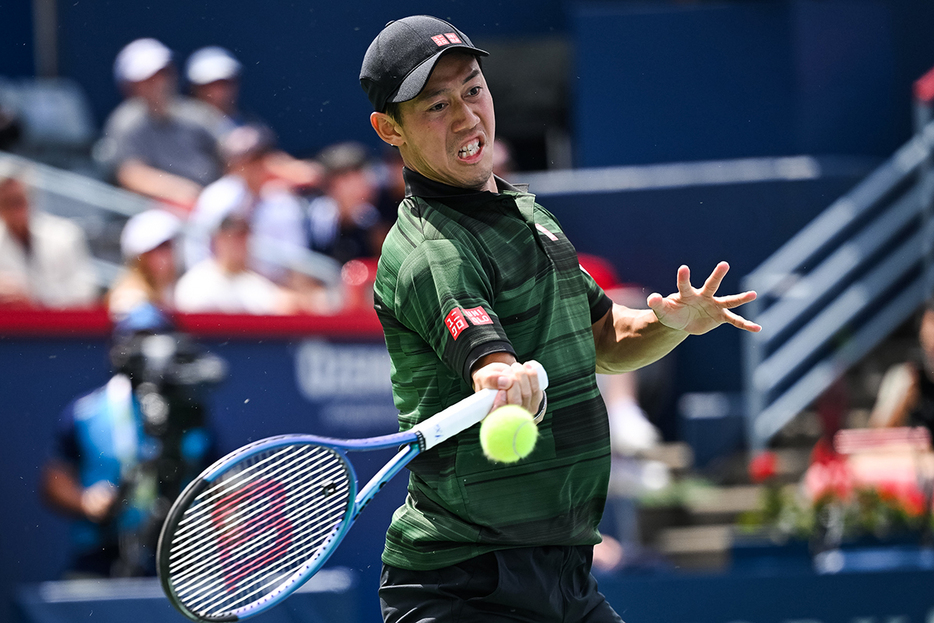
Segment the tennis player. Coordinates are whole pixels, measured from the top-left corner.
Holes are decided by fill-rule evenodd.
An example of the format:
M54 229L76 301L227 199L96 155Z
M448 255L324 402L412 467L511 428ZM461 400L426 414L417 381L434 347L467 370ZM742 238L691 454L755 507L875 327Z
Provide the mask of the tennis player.
M692 287L688 267L678 269L676 294L648 296L648 310L633 310L614 304L579 265L576 252L554 217L527 192L492 175L495 110L480 64L486 53L453 25L430 16L414 16L389 23L371 43L363 60L360 81L374 109L370 124L383 141L400 149L408 192L382 250L375 286L375 302L391 357L393 393L403 431L480 388L500 389L496 403L521 404L539 418L540 439L531 455L515 464L493 464L482 455L476 426L412 460L407 500L394 514L382 555L381 606L386 622L605 622L621 620L598 590L589 568L607 493L610 453L607 415L596 385L595 372L624 372L658 360L691 334L703 334L724 323L753 332L760 328L729 310L755 298L753 291L731 296L714 296L729 266L721 262L700 289ZM523 361L541 361L551 378L547 399Z

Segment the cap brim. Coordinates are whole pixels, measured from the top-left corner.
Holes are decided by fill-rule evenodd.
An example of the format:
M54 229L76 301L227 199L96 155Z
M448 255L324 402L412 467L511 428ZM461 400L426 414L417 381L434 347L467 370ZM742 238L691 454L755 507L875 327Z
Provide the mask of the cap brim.
M466 45L451 45L425 60L409 73L402 82L394 95L389 98L388 102L397 103L408 101L418 96L424 88L437 62L441 56L447 53L459 51L479 56L489 56L488 52L481 49Z

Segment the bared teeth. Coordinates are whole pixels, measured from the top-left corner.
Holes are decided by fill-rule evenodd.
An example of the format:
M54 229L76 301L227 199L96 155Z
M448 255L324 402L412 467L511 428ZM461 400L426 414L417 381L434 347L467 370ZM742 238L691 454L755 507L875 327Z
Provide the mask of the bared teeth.
M474 155L478 152L480 147L478 139L461 148L459 154L469 157Z

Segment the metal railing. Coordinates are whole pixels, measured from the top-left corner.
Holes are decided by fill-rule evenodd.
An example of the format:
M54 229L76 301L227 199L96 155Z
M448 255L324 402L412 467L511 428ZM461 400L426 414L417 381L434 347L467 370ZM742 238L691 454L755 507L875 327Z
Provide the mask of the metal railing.
M771 437L816 400L828 387L915 313L934 289L931 257L934 246L934 221L930 215L933 182L930 167L934 142L934 123L930 122L930 98L916 97L916 134L866 179L834 203L743 280L743 288L756 290L759 296L749 313L764 327L761 333L744 335L743 351L748 441L751 449L763 448ZM934 86L934 71L925 78Z

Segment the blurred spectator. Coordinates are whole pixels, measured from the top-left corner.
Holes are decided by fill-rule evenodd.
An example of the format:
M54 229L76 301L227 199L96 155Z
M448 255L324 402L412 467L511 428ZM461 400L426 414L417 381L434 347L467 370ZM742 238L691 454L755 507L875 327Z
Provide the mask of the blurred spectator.
M512 176L514 172L515 166L512 149L509 143L501 138L497 138L494 143L493 150L493 173L497 176L508 181Z
M115 78L126 99L110 116L105 124L104 135L97 151L99 159L112 169L115 179L119 185L135 192L162 200L185 211L190 210L204 186L218 179L223 171L218 151L218 142L221 128L207 122L202 105L178 94L176 73L171 51L157 40L146 38L133 41L121 50L114 63Z
M303 201L273 174L268 167L268 156L274 151L274 136L266 126L247 125L232 130L221 142L221 151L226 163L226 175L206 188L199 198L189 220L190 227L185 240L185 263L189 268L210 256L210 235L225 217L232 214L240 215L249 220L253 235L265 243L297 248L307 248L308 242L303 225L305 207ZM278 283L285 284L289 279L289 271L281 266L252 259L251 266L261 274Z
M194 99L203 103L216 114L217 123L228 123L228 130L247 123L245 116L239 109L239 94L242 65L230 51L218 46L208 46L195 51L188 59L186 66L186 75L190 88L191 95Z
M174 289L177 278L176 260L174 252L174 241L181 229L181 220L172 213L159 209L151 209L135 215L128 220L121 234L120 244L122 254L126 263L126 271L113 285L107 297L108 308L112 317L119 320L141 304L149 303L163 310L172 310L174 306Z
M344 310L361 310L372 311L374 307L374 293L373 289L378 262L378 258L361 258L348 261L341 268L341 279L344 289Z
M383 221L390 225L395 221L400 203L405 198L406 188L403 172L404 163L397 147L387 145L383 150L383 154L376 170L379 190L376 206Z
M607 406L610 423L612 449L617 455L630 456L649 449L660 441L660 434L650 422L645 410L641 407L639 398L638 371L622 374L597 376L598 384ZM580 264L616 303L634 308L646 308L645 302L640 300L641 290L621 283L612 264L602 258L580 252L579 257Z
M22 135L22 123L16 111L0 103L0 151L11 151L18 143Z
M210 312L256 314L266 315L292 313L298 310L296 297L259 274L249 269L248 238L250 234L250 223L241 215L231 214L221 220L213 232L212 241L213 256L203 260L187 271L180 279L176 287L175 302L178 311L198 313Z
M42 493L47 503L54 509L74 519L69 577L111 577L155 575L155 545L167 510L184 486L215 458L214 442L202 396L203 389L222 380L227 369L223 361L197 347L187 336L174 333L167 319L150 305L144 305L133 310L115 329L110 355L114 375L104 386L77 398L64 409L51 454L42 471Z
M251 229L249 266L253 270L282 287L295 292L299 299L299 307L306 312L330 313L338 303L329 300L323 283L288 267L289 261L308 253L308 239L304 225L305 201L297 195L270 170L269 159L274 150L274 136L265 126L246 125L233 130L223 139L221 147L227 164L227 174L204 190L191 214L184 242L185 264L189 269L211 256L211 234L227 216L238 215L248 221ZM256 257L255 248L274 249L281 263Z
M186 75L193 98L204 105L207 123L220 127L223 133L244 125L268 125L254 115L243 112L239 104L242 64L229 50L218 46L208 46L195 51L189 58L186 65ZM266 167L276 176L296 188L304 189L316 187L320 183L321 175L320 168L314 164L294 158L282 150L272 149L266 156Z
M903 363L897 364L888 369L880 385L876 401L870 415L869 425L875 427L925 426L934 434L934 300L929 300L921 313L918 323L918 343Z
M378 191L365 146L352 142L343 142L328 147L319 154L317 160L324 167L325 175L322 187L324 194L314 199L308 209L310 247L314 250L326 254L343 263L356 258L377 256L389 227L373 204Z
M59 307L89 306L98 301L99 292L84 231L72 222L32 208L23 172L12 170L0 170L0 304L20 304Z

